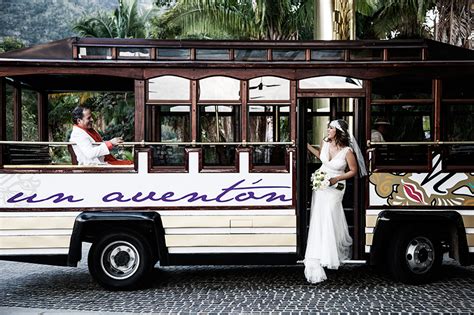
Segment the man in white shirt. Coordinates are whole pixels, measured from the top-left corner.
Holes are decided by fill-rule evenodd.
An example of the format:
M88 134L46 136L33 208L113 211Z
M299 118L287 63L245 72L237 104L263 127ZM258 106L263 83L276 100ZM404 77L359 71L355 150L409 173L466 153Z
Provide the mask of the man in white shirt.
M133 164L128 161L121 161L116 159L110 154L110 150L115 146L124 142L121 137L114 138L109 141L103 142L98 132L93 129L93 120L91 110L85 107L76 107L72 113L74 125L70 138L70 141L76 144L72 146L79 165L96 165L117 164L126 165ZM96 142L102 142L98 145L95 145Z
M371 141L374 142L385 142L384 136L382 135L386 134L387 130L387 129L390 124L389 122L383 119L376 119L374 123L375 128L371 130Z

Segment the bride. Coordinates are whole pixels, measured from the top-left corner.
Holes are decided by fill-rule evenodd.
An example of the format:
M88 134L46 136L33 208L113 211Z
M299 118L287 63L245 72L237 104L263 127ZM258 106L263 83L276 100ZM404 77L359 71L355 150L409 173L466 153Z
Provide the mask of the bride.
M357 144L353 137L349 134L347 121L341 120L333 120L328 124L327 137L321 141L320 149L315 149L309 143L306 148L323 162L320 171L326 172L330 178L329 182L331 186L325 189L313 190L311 205L310 224L304 261L305 269L305 276L308 282L313 283L321 282L327 279L323 267L330 269L337 269L343 260L351 258L352 239L349 234L348 228L343 209L342 202L346 184L346 180L355 176L359 168L361 176L366 176L366 172L363 157ZM342 183L344 188L340 190L336 189L337 183Z

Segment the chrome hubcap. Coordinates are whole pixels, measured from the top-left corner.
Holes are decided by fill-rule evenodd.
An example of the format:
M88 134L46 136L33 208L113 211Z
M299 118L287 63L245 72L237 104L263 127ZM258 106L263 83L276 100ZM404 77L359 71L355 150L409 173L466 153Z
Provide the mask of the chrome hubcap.
M406 261L409 268L412 272L417 274L421 274L425 273L430 270L433 265L435 256L434 247L431 241L424 237L416 237L410 241L407 247L405 255Z
M120 280L124 280L132 276L138 269L140 262L140 258L137 249L131 243L124 241L116 241L106 246L102 252L101 259L101 267L108 276L114 279Z

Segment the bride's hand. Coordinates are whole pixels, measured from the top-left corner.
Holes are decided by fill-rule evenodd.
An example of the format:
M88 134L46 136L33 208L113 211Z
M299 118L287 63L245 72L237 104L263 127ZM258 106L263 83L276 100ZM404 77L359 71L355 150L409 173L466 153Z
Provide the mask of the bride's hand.
M329 181L329 182L331 186L336 184L338 181L336 177L332 177L334 178L330 178Z

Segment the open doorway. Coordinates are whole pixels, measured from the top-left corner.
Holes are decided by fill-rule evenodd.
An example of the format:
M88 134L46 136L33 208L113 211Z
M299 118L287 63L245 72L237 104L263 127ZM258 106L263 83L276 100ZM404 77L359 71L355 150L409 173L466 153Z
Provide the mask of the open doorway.
M345 119L349 125L349 131L355 136L362 151L365 152L365 146L364 109L364 98L338 97L308 97L298 98L297 112L298 120L297 145L298 149L297 156L297 202L299 237L299 253L303 258L305 249L309 223L311 204L311 195L310 178L312 173L322 165L321 161L307 151L306 144L319 145L322 139L327 136L327 126L330 121L336 119ZM353 259L359 259L361 252L360 241L364 234L361 223L363 204L363 181L357 177L347 180L347 185L343 200L344 213L349 227L349 232L354 241L353 250Z

